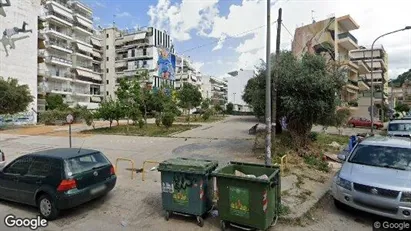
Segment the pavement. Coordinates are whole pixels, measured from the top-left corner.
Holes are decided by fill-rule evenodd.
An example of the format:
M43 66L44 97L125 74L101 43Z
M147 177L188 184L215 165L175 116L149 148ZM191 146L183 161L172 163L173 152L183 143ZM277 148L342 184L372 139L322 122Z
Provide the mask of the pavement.
M145 160L161 161L173 157L191 157L217 160L222 166L230 160L262 163L253 152L253 136L248 135L248 129L256 123L254 117L240 116L232 116L220 122L205 124L201 127L169 137L138 137L105 135L73 136L72 143L75 148L89 148L101 150L113 164L118 157L133 159L137 168L141 167ZM173 216L168 222L164 220L161 207L160 175L157 171L153 172L147 172L145 182L138 173L132 180L131 173L125 169L131 166L126 162L120 162L116 171L118 181L115 189L106 196L85 204L79 207L62 212L59 219L49 222L48 227L37 230L45 230L151 230L220 230L218 217L210 217L205 220L205 225L202 229L196 225L195 219ZM6 154L7 161L27 153L58 147L68 147L69 141L67 135L52 136L56 132L66 132L53 130L48 134L23 134L16 132L4 131L0 132L0 147ZM328 191L329 185L325 183L318 184L317 180L306 180L302 187L312 187L316 189L307 200L313 201L312 205L299 206L295 201L287 202L291 205L295 204L291 211L298 211L303 214ZM36 209L15 203L0 201L0 218L12 213L19 217L36 217L38 214ZM282 179L283 190L295 188L298 180L291 177ZM279 224L270 230L300 230L293 224ZM22 228L6 228L4 222L0 222L0 230L30 230ZM322 229L336 230L325 221L320 221ZM73 131L81 131L83 125L79 125ZM332 225L339 224L337 219ZM332 213L325 216L334 216Z

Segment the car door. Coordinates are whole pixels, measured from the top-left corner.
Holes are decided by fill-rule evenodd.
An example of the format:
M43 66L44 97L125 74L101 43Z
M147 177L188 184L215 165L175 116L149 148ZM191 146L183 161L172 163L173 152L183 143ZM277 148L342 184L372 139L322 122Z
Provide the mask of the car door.
M20 192L21 188L19 184L20 179L26 174L32 162L32 157L28 156L24 156L15 160L5 167L0 173L0 193L3 198L19 202L21 201Z
M20 178L19 185L21 193L21 198L20 198L23 203L31 204L35 204L35 194L40 187L47 185L50 177L56 173L53 170L53 159L45 157L35 157L26 174Z

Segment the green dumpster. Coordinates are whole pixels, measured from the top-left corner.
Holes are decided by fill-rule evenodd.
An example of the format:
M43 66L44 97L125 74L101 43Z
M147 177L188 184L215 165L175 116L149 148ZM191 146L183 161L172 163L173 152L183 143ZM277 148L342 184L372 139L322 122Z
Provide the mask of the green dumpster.
M280 185L280 171L279 166L268 166L257 164L235 162L231 162L226 166L216 170L211 174L216 177L217 182L218 198L217 204L219 212L221 228L223 231L229 225L236 227L249 228L264 230L268 229L277 218L279 213L281 189Z
M203 160L184 158L175 158L164 161L160 163L158 169L161 173L162 197L162 202L166 220L168 220L171 214L177 214L185 216L196 216L198 225L202 227L204 223L203 219L203 215L210 211L212 207L213 184L211 174L218 166L218 162L209 160Z

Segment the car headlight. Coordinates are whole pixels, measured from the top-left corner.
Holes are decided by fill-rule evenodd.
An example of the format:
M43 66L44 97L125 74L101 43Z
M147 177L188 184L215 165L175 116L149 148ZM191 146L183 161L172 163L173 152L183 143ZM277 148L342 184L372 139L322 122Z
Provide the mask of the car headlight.
M411 192L402 192L401 198L400 201L403 202L411 202Z
M339 186L351 191L352 189L351 183L352 183L351 181L344 179L339 176L337 176L336 180L336 184Z

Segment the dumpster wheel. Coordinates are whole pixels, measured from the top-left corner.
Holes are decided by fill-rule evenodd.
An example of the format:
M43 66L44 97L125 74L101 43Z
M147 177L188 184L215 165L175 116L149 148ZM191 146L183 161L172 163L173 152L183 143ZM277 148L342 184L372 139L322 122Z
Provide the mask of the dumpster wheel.
M170 212L168 211L164 211L165 220L168 221L170 217Z
M200 216L195 217L197 218L197 222L198 226L203 227L204 225L204 219Z
M226 229L226 222L222 220L220 220L220 227L222 231L225 231Z

